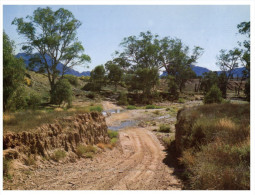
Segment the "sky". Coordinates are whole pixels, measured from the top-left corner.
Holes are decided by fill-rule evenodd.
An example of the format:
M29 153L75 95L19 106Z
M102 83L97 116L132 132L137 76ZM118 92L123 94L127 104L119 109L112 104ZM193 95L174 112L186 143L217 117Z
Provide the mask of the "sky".
M139 5L73 5L57 6L49 5L54 11L61 7L67 9L73 13L76 19L80 20L82 24L78 31L78 38L82 43L85 49L85 53L91 57L92 61L87 69L85 66L76 67L75 69L81 72L91 70L97 65L104 64L109 60L113 59L113 55L116 50L121 50L120 44L124 37L135 35L138 36L140 32L150 31L154 34L158 34L161 38L167 36L181 39L185 45L189 46L191 50L195 45L204 48L204 54L198 60L196 65L207 68L211 70L220 70L216 63L216 57L221 49L232 49L238 46L238 41L243 41L246 37L238 33L237 25L242 22L250 20L250 7L246 5ZM3 5L3 29L16 44L16 54L23 51L21 50L23 39L16 31L16 26L10 24L15 17L25 17L32 14L37 7L47 7L44 5L36 5L32 6L28 5Z

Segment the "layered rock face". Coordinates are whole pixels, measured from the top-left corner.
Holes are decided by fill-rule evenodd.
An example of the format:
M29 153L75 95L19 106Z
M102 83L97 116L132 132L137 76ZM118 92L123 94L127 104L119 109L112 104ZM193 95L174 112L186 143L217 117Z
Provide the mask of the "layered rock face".
M49 156L51 150L58 148L62 149L68 152L76 152L76 147L80 144L89 145L93 145L99 143L108 143L109 139L107 133L107 127L104 116L100 113L94 112L90 112L92 113L79 114L72 117L68 117L57 120L54 124L46 124L40 127L33 131L16 133L11 132L4 134L3 138L3 142L4 156L6 155L7 158L17 158L17 154L24 154L29 155L31 154L45 156Z

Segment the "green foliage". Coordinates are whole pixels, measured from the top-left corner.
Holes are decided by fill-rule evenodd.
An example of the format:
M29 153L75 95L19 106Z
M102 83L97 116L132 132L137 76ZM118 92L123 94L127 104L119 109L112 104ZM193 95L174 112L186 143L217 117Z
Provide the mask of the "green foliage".
M181 98L179 98L178 101L178 103L185 103L185 99Z
M90 106L89 110L91 111L89 112L102 112L103 110L102 106Z
M127 108L128 110L132 110L137 109L136 106L132 105L128 105Z
M89 81L90 82L86 84L83 89L89 91L96 91L100 92L103 85L104 87L105 83L105 70L103 65L99 65L101 66L96 66L91 72L91 76Z
M117 85L121 82L123 74L123 72L120 67L119 65L118 67L118 65L113 62L115 61L108 61L105 65L106 69L108 72L108 73L107 77L111 84L112 83L113 83L115 87L115 92L117 89Z
M4 31L3 36L3 107L4 111L9 110L7 109L14 108L15 110L15 105L14 107L9 104L12 104L7 102L10 101L14 102L13 101L14 96L17 96L14 98L18 99L17 95L21 92L19 89L24 80L25 70L25 65L22 59L19 59L14 56L14 44L9 38L8 36ZM22 107L18 102L19 106L17 107Z
M114 146L115 146L118 140L117 138L113 138L110 140L110 144Z
M201 80L200 89L204 91L205 94L209 92L209 91L213 85L218 85L219 81L218 77L218 73L215 71L209 71L211 72L207 72L203 73L203 76Z
M63 8L54 11L49 7L44 8L38 7L33 13L32 15L25 18L15 18L12 23L17 26L17 30L19 34L23 36L25 44L27 45L23 45L22 49L27 53L31 54L34 49L39 52L33 56L30 61L30 66L37 66L40 71L46 71L49 81L51 89L51 93L54 93L56 81L60 72L63 76L68 69L76 65L84 64L86 62L90 62L90 56L83 54L84 50L82 43L78 41L77 36L77 29L81 26L81 22L75 18L73 14L69 11ZM59 71L57 68L57 65L60 61L64 64L63 69ZM49 57L51 58L51 64L45 59Z
M60 150L56 150L51 157L54 161L59 162L59 160L60 160L66 157L66 152L64 150L58 149Z
M173 100L177 100L179 96L178 87L178 86L176 82L174 77L173 76L169 76L168 89L170 95L170 99Z
M83 145L79 144L81 145L78 145L76 149L76 155L77 153L78 157L82 157L85 156L87 158L92 158L94 153L96 153L96 149L95 147L91 145L86 145L88 146Z
M67 102L68 104L68 106L70 106L72 102L72 89L70 84L67 79L61 79L59 80L58 80L52 93L52 97L51 98L53 103L54 103L60 106L63 102Z
M168 133L170 132L170 126L165 124L161 124L159 130L158 129L159 132Z
M6 109L11 111L20 110L27 108L27 102L28 98L27 94L25 90L25 88L21 87L17 89L16 89L9 98L6 106Z
M161 46L160 58L165 69L168 75L174 77L174 82L178 85L180 92L181 92L185 85L186 81L192 78L196 77L196 76L193 70L191 69L190 64L196 62L198 58L202 55L203 51L203 49L199 47L198 46L194 47L193 52L194 53L190 54L188 46L184 45L182 41L181 40L176 38L172 39L168 37L164 37L164 38L160 40L160 48Z
M78 85L78 77L77 77L73 75L64 75L64 78L68 80L70 84L77 87Z
M159 79L158 69L154 68L148 69L150 68L143 68L145 69L138 68L137 70L133 72L126 81L128 86L129 86L129 90L133 91L136 90L141 90L143 93L144 102L146 103L146 101L151 93L152 88L158 83Z
M27 104L29 108L35 109L38 108L41 103L42 99L40 95L36 92L30 92L29 97L27 100Z
M221 103L222 101L222 95L220 89L215 85L213 85L209 91L205 96L204 99L204 103L206 104L217 103Z
M162 108L160 106L150 105L146 105L145 109L157 109Z
M118 138L118 132L117 131L109 130L108 129L108 133L107 131L109 137L112 139L113 138Z
M81 80L87 82L90 80L90 76L82 76L78 78Z
M120 105L127 105L128 104L127 95L126 93L122 92L121 92L119 96L117 104Z

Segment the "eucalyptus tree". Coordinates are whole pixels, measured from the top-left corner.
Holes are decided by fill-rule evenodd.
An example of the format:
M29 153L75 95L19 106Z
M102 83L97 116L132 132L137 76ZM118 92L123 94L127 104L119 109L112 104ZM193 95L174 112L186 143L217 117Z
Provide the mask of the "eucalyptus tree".
M32 63L35 62L34 65L39 66L40 70L46 71L50 85L52 95L56 82L56 81L60 74L64 75L67 70L77 65L80 65L86 62L90 62L90 57L84 53L84 48L80 42L77 37L77 29L81 26L81 22L75 18L73 14L69 11L65 9L61 8L54 12L50 7L44 8L39 7L34 11L32 15L28 16L24 19L25 18L15 18L12 23L17 26L17 32L25 38L25 42L22 48L26 53L31 54L35 51L37 55L34 55L32 59ZM63 66L61 71L57 70L57 65L61 62Z
M123 72L120 66L117 65L114 60L113 61L109 61L105 64L105 68L106 68L108 74L107 77L110 82L110 83L114 84L115 88L115 92L117 90L117 86L121 81L123 76Z
M223 97L226 98L227 87L229 80L233 75L233 72L235 68L238 68L242 56L242 52L237 48L232 49L234 50L228 50L230 51L224 50L220 50L220 54L217 57L217 61L216 63L220 68L222 72L220 76L222 77L220 78L225 78L218 84L221 84L223 86L219 88L221 88L222 94Z
M186 81L196 76L192 69L191 68L191 64L196 62L199 57L203 54L203 50L202 48L197 46L193 48L192 54L190 54L190 50L188 46L184 45L182 41L180 39L174 38L164 37L164 38L160 40L160 51L159 56L160 60L160 64L159 68L164 68L168 75L174 77L175 81L178 86L180 91L182 91L182 90L185 85Z

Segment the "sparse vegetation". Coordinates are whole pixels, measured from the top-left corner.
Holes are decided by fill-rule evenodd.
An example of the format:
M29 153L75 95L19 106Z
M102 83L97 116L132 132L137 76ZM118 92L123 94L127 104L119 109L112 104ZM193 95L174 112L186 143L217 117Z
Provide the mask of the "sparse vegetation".
M204 101L205 104L220 103L223 101L222 96L222 94L219 88L215 85L214 84L205 96Z
M90 112L94 112L92 111L97 112L102 112L103 110L102 106L90 106L89 110L90 108Z
M168 133L170 132L170 126L165 124L161 124L158 130L159 132Z
M132 110L137 109L136 106L132 105L128 105L127 108L128 110Z
M75 75L70 75L66 74L65 76L64 74L64 78L68 80L70 84L74 86L78 86L78 77L74 76Z
M11 177L12 177L10 173L11 165L11 161L7 159L3 158L3 177L7 179L11 179Z
M53 160L57 162L61 161L60 160L65 158L66 156L66 152L63 150L59 149L57 150L53 153L51 157L52 159Z
M96 153L96 148L94 146L90 145L84 146L86 145L79 144L81 145L78 145L76 149L76 153L78 156L79 157L83 157L83 156L87 158L91 158L94 156L92 155Z

